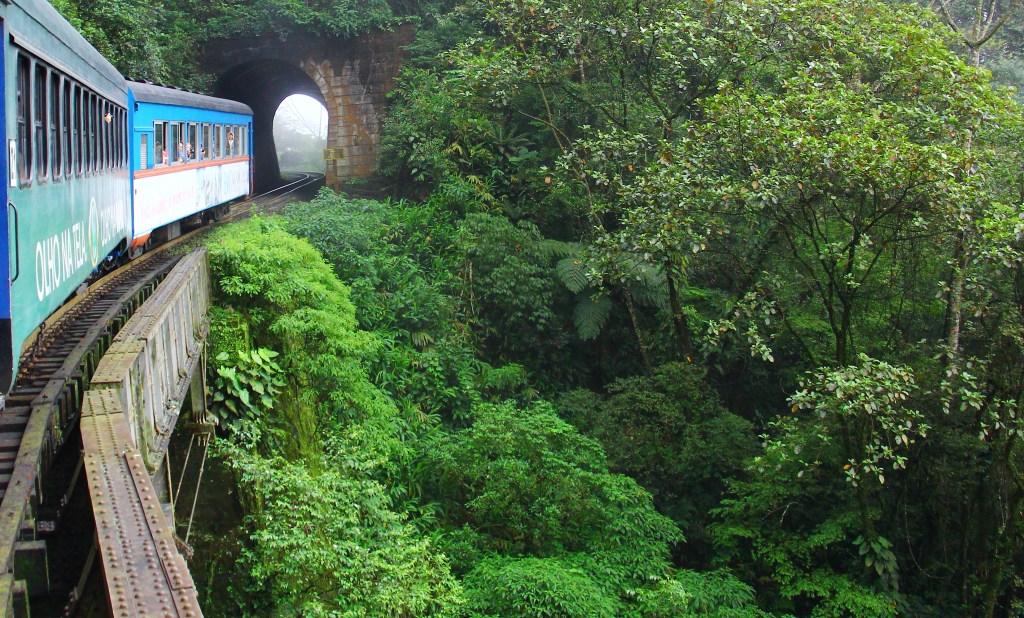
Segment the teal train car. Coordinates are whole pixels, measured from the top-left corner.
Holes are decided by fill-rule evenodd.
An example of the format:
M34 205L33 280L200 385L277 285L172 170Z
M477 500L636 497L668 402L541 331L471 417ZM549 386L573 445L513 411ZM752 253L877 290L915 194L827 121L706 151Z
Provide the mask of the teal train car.
M120 73L44 0L5 0L0 6L2 25L3 102L2 130L7 143L0 156L6 179L2 192L6 206L0 221L0 238L4 244L0 254L0 352L0 396L9 391L16 376L22 347L34 330L94 272L120 257L128 248L132 235L128 86Z

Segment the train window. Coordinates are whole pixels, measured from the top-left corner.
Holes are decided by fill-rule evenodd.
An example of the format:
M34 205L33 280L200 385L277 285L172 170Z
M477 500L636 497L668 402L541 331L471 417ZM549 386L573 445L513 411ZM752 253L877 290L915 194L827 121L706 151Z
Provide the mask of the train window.
M72 167L73 163L71 129L72 118L71 109L71 82L66 78L62 80L62 99L61 103L62 109L61 119L62 147L62 158L63 172L66 177L70 176L73 172Z
M88 120L90 125L90 137L92 152L91 163L93 172L97 172L101 170L101 134L102 130L101 121L100 102L98 96L94 93L90 93L89 102L90 103Z
M116 137L115 144L115 166L122 169L125 165L123 154L124 152L124 126L123 111L115 107L115 127L114 132Z
M165 165L169 163L167 144L167 123L163 122L154 122L154 153L155 151L154 162L155 165Z
M226 157L234 157L236 152L237 144L235 131L237 127L230 125L227 126L226 141Z
M30 108L29 94L30 88L30 59L19 53L17 61L17 104L17 143L18 173L20 181L26 184L30 179L32 159L29 128Z
M223 129L222 125L213 125L212 158L222 158L222 146L223 140L222 135Z
M204 159L204 160L212 158L212 154L209 150L212 144L211 129L211 125L205 122L202 126L201 138L199 150L200 158Z
M49 129L50 133L49 140L50 147L49 154L51 165L51 176L54 181L59 180L62 174L62 162L61 149L62 141L59 130L61 107L60 103L61 87L61 75L51 71L49 75Z
M83 88L82 97L82 135L83 147L84 173L87 174L91 173L93 169L93 160L94 146L93 148L94 129L91 122L92 116L92 110L91 94Z
M129 155L129 145L130 133L128 125L128 113L126 109L120 109L120 125L122 134L121 145L122 150L121 163L121 167L128 167L129 163L128 159Z
M105 170L108 166L108 131L110 123L106 121L108 110L108 104L102 99L97 96L97 143L98 147L97 166L98 170Z
M88 126L90 156L88 162L91 172L96 172L99 168L98 164L99 160L99 148L98 127L97 96L90 92L87 101L88 105L86 118Z
M48 89L47 68L43 65L36 63L34 72L35 76L33 90L33 145L34 155L37 165L36 175L40 179L48 178L49 172L49 134L47 124L47 99Z
M188 142L186 145L186 152L188 160L196 160L198 153L198 141L199 139L197 123L188 123Z
M121 167L121 133L120 129L121 127L119 110L112 104L110 106L112 120L110 133L111 135L111 167L116 169Z
M83 163L82 148L81 115L81 89L78 84L74 84L71 110L72 116L70 125L72 134L74 166L74 173L81 176Z
M101 101L102 113L100 118L102 129L102 168L109 169L113 167L113 122L112 105L107 101Z
M170 123L170 140L172 155L172 164L178 164L183 161L185 154L184 138L182 134L182 127L181 123Z
M139 169L146 169L149 167L148 162L148 135L142 133L140 136L139 161Z
M105 164L108 169L113 169L115 165L114 155L115 149L115 126L113 113L114 109L112 104L107 100L104 104L105 112L102 117L104 124L105 146L104 150L105 156Z

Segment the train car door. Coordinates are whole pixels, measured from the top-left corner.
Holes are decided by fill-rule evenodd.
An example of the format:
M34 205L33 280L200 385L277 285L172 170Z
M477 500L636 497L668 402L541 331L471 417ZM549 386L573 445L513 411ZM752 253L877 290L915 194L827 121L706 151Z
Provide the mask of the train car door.
M4 204L3 212L0 216L0 242L3 246L0 250L0 409L4 409L4 397L13 384L14 379L13 370L16 351L12 342L11 303L11 285L21 274L20 247L18 233L18 213L17 206L9 200L8 188L10 176L7 149L0 146L0 167L3 171L3 178L0 182L0 203ZM7 107L7 93L6 58L9 39L4 15L0 13L0 67L4 67L0 80L0 101ZM0 135L7 143L6 113L0 113Z

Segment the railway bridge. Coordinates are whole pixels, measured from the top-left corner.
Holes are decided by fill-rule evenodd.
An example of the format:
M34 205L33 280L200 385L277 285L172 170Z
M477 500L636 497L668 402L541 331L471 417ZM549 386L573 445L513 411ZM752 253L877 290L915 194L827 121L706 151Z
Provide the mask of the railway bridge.
M64 335L42 336L31 364L43 379L20 381L0 419L0 566L0 616L60 615L162 616L201 616L195 588L180 550L187 547L174 521L187 521L198 497L199 480L191 477L196 489L182 492L180 487L189 463L179 457L172 467L168 447L172 434L190 433L198 454L216 424L205 408L205 344L209 326L210 283L205 248L182 257L156 253L95 284L80 302L51 317L48 329Z
M270 182L280 177L273 135L273 118L281 102L291 94L305 94L319 100L328 111L328 146L325 152L327 185L337 189L344 180L372 175L376 170L376 161L380 140L380 129L386 106L386 94L393 89L403 56L402 48L412 42L412 26L401 26L391 31L363 35L348 39L326 39L313 36L292 35L284 45L275 35L216 41L203 50L203 70L219 76L213 96L238 100L248 105L254 112L254 150L257 182ZM270 190L271 186L256 186L257 191Z

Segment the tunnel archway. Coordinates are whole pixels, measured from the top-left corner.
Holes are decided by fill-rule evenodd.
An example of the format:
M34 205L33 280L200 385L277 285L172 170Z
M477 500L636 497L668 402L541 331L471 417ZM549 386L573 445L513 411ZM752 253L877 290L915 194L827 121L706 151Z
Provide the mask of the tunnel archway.
M412 42L414 28L408 24L390 30L364 34L349 38L326 38L297 34L284 41L272 35L255 36L213 41L202 49L202 71L219 76L213 94L247 103L253 110L255 129L254 145L256 188L266 190L281 182L272 130L273 118L280 103L290 94L306 94L321 102L328 111L328 143L324 153L327 185L337 189L348 179L372 177L376 173L381 129L388 108L387 93L394 89L406 46Z
M255 192L263 192L275 188L282 183L273 130L274 117L283 100L293 94L303 94L313 98L331 110L323 93L311 77L299 67L285 61L269 59L259 59L240 64L224 73L216 83L214 95L243 102L253 109L254 117L254 134L253 143Z

